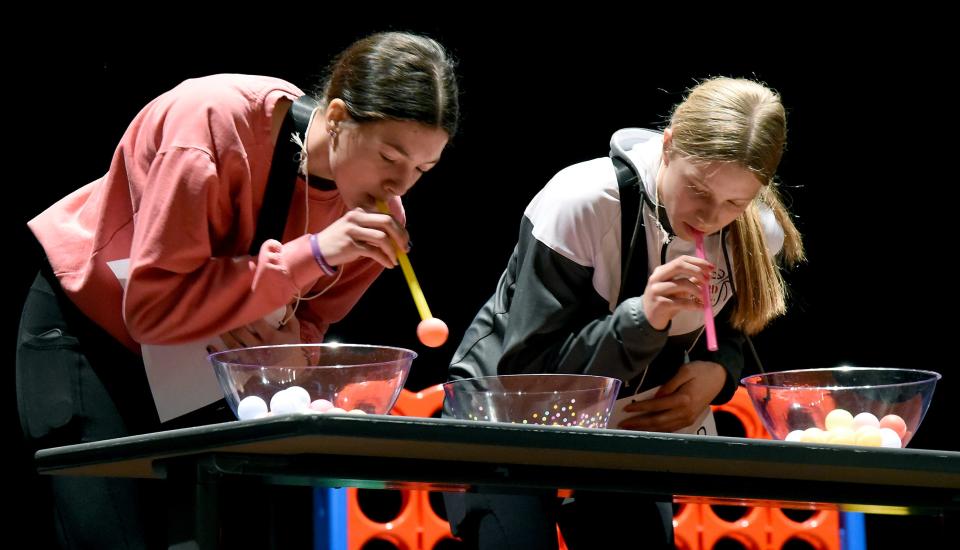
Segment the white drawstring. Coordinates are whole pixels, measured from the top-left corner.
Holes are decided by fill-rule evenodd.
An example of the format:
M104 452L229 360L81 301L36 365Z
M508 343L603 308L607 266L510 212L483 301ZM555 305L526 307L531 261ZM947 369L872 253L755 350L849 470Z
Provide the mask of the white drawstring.
M305 209L304 234L309 233L309 184L308 161L308 145L310 131L317 112L320 107L318 106L311 112L307 127L302 139L297 132L293 132L290 139L299 146L301 150L298 154L299 168L299 173L304 177L304 191ZM284 326L288 321L294 317L301 301L307 301L315 299L326 292L339 281L343 273L345 266L340 265L334 280L318 292L310 296L302 297L298 288L294 305L290 313L281 321L280 326Z

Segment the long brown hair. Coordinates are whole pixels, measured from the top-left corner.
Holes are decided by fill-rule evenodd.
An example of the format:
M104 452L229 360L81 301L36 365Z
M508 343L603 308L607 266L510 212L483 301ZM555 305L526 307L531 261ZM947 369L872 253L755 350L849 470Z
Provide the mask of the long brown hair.
M391 119L413 121L444 129L451 138L456 133L459 115L458 85L455 74L455 63L440 43L427 37L401 32L390 32L370 35L352 44L333 61L319 89L318 100L324 105L337 98L343 101L350 116L357 122Z

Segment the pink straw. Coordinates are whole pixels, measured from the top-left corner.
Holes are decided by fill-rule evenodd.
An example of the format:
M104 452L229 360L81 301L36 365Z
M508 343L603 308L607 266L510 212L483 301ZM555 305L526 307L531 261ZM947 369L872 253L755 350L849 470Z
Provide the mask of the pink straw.
M715 351L718 349L712 304L710 293L710 287L709 282L702 287L702 295L704 319L708 350ZM706 260L706 257L703 238L703 234L698 231L694 232L696 248L696 255L700 258Z

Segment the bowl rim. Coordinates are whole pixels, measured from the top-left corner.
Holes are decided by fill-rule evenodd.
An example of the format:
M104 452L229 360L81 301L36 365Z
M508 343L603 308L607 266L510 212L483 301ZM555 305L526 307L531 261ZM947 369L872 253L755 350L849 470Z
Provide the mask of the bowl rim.
M810 369L796 369L784 371L778 371L755 374L743 377L740 382L745 387L789 389L801 389L808 390L813 389L836 390L860 388L876 388L909 386L919 384L926 384L939 381L943 375L934 371L919 369L891 368L887 367L870 367L842 366L840 367L833 367ZM836 372L839 371L893 371L919 373L929 375L926 379L908 382L851 386L804 386L800 387L794 386L769 384L757 382L750 382L749 379L762 379L774 375L795 374L817 372Z
M223 365L228 365L232 368L269 368L273 367L314 369L319 368L353 368L382 365L408 360L407 358L384 361L353 364L325 365L270 365L252 364L218 360L217 356L233 352L264 349L295 348L348 348L353 349L370 348L394 350L410 354L409 363L418 357L417 352L403 347L366 344L334 343L301 343L299 344L288 344L266 345L232 349L219 351L208 355L208 361L216 366Z
M622 380L615 377L582 374L568 373L528 373L524 374L516 374L494 375L464 378L449 381L442 384L445 393L447 393L447 388L462 382L487 380L507 378L547 377L580 378L586 378L608 380L612 380L618 383L618 386L622 386ZM548 390L546 391L536 391L510 392L511 393L520 393L532 395L542 395L558 393L558 390ZM576 390L565 390L569 392L578 391L596 391L597 388L585 388ZM492 390L477 390L473 393L490 393ZM620 388L617 386L618 393Z

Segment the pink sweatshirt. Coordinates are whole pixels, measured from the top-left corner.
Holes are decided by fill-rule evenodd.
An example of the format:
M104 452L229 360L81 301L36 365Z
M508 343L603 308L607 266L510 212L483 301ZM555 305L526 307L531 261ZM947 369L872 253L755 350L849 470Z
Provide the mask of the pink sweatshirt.
M302 96L301 90L282 80L259 76L217 75L186 81L151 102L134 119L117 147L107 174L67 196L29 222L65 292L86 315L134 351L144 344L174 344L207 338L250 323L291 302L299 290L303 296L330 283L312 256L307 234L324 229L348 210L338 192L309 188L309 220L306 234L304 180L298 180L282 243L266 241L257 256L249 256L274 149L271 134L273 109L279 99ZM320 298L299 304L303 341L320 341L329 325L343 318L383 268L372 260L363 259L342 266L341 280ZM125 293L106 262L130 257L130 276ZM403 218L399 200L390 207Z

